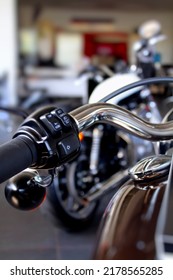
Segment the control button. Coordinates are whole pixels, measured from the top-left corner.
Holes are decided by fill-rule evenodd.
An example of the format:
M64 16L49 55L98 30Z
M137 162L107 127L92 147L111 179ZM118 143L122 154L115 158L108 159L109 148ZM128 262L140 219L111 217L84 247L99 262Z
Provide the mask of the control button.
M40 119L53 135L57 133L57 132L61 132L62 130L62 126L60 122L53 114L50 113L44 116L41 116Z
M46 115L46 117L48 120L52 118L53 116L53 115L49 113L49 114Z
M65 115L62 116L61 119L64 125L68 127L70 126L70 117L69 116L65 114Z
M54 123L52 123L52 125L56 131L60 131L61 130L61 126L60 123L56 122Z
M47 119L54 129L54 130L59 131L62 129L61 125L57 118L52 115L53 114L50 114L46 115L46 117Z
M69 115L63 112L64 111L60 108L61 109L56 109L55 111L59 119L59 121L60 119L65 128L69 128L71 125L71 121Z
M80 143L78 137L74 134L72 134L67 137L63 139L58 143L57 147L59 154L61 158L62 159L67 156L68 156L76 151L80 148Z
M55 109L57 110L55 111L58 116L61 116L64 112L60 107L59 109Z

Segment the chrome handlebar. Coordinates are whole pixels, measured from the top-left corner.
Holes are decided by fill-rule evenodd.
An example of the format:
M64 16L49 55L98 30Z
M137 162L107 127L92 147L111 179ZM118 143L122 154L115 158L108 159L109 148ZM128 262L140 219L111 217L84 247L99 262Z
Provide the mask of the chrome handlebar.
M70 114L75 121L78 128L79 132L87 129L94 124L102 122L102 123L106 123L120 128L131 134L143 139L151 141L160 141L173 139L173 121L158 124L152 123L145 121L131 112L119 106L111 104L105 103L97 103L93 104L88 104L74 110Z

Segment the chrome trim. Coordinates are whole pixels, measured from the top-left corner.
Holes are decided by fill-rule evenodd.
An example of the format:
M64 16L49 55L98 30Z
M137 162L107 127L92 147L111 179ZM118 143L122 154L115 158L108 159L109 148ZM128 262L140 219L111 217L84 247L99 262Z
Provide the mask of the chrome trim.
M173 249L172 251L173 245L173 237L172 216L172 211L173 191L172 185L173 177L173 156L171 156L170 170L168 178L167 184L162 202L161 208L159 214L156 231L155 238L156 248L157 258L160 259L173 259ZM170 223L171 220L171 225Z
M129 174L133 180L138 181L144 181L158 178L159 177L167 175L169 172L171 161L171 156L165 155L160 155L156 156L150 156L145 158L138 162L135 166L130 169L129 170Z
M115 191L118 189L129 179L128 170L123 170L116 173L106 180L102 182L95 185L91 190L91 192L88 192L87 197L86 195L86 200L89 202L95 201L99 199L107 194L112 190L114 189Z
M170 117L173 112L173 108L171 109L170 109L164 117L162 121L163 123L168 122Z
M102 182L95 184L88 193L83 196L84 197L79 196L75 185L73 180L71 179L73 176L74 171L76 167L76 162L72 163L71 168L68 170L69 174L68 178L69 178L68 182L67 183L68 190L72 197L80 204L85 206L92 202L96 201L102 197L107 194L112 190L114 189L115 191L124 183L129 179L128 170L123 170L116 173L109 178Z
M135 115L129 111L121 107L112 104L104 103L98 103L94 104L88 104L81 107L71 112L70 114L74 119L77 125L79 131L85 130L94 124L99 122L111 124L112 125L123 129L129 133L133 134L136 136L147 140L154 141L168 140L173 139L173 121L166 123L156 124L147 122Z

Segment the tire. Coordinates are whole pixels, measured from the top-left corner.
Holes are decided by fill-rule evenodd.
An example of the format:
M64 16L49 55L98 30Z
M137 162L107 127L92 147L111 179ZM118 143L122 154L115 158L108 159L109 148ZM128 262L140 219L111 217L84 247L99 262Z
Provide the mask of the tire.
M53 184L48 188L47 193L47 197L45 202L43 205L43 211L46 216L58 227L62 227L66 229L68 231L80 231L84 229L90 225L91 224L99 203L98 201L96 202L91 203L87 206L80 205L80 204L74 201L73 200L73 199L68 193L67 189L65 190L66 194L65 196L64 193L60 187L59 189L59 179L55 177ZM73 211L67 207L68 202L72 204Z

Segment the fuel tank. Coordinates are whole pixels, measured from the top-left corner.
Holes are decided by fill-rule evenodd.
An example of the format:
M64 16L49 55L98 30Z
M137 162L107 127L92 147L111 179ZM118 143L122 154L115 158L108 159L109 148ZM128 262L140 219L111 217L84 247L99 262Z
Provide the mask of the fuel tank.
M116 260L135 260L156 259L155 236L157 222L165 189L167 182L169 166L161 155L161 160L159 159L146 160L138 165L138 169L133 170L133 175L138 175L138 178L132 178L125 183L115 194L108 206L105 212L98 232L96 245L94 250L93 259ZM150 163L151 169L155 171L151 174L150 169L146 170L146 162ZM142 163L145 168L145 176L142 175L141 169ZM160 160L163 164L159 164ZM161 166L164 166L163 170Z

